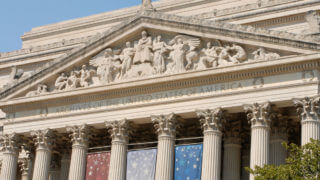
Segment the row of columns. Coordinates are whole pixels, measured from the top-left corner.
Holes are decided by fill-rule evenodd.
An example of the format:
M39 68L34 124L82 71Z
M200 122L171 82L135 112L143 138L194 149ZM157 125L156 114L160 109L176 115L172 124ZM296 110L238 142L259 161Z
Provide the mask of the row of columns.
M35 131L30 134L35 137L36 154L33 172L32 180L38 180L57 179L82 180L85 178L86 162L86 157L90 135L90 128L86 125L68 127L67 130L71 135L72 146L71 161L65 157L61 159L61 168L60 177L55 177L54 173L49 174L54 134L50 129ZM282 130L277 129L273 136L270 139L271 122L274 116L271 104L268 102L259 104L245 105L244 108L248 116L249 123L251 124L251 134L250 167L254 169L256 165L261 166L271 163L276 164L282 164L286 153L282 148L281 143L286 140ZM203 141L202 180L220 180L222 139L222 129L225 122L224 111L220 108L215 109L201 110L196 111L202 125L204 137ZM158 149L155 180L173 180L174 165L174 150L177 122L177 117L174 113L168 115L152 116L151 120L155 125L158 135ZM130 123L126 119L121 121L105 122L112 138L111 154L109 176L108 180L125 180L126 176L126 159L128 139L130 132ZM318 111L319 97L294 100L295 105L297 106L301 116L302 134L302 145L310 141L310 138L320 140L320 122L318 116ZM240 179L241 145L240 138L236 136L226 136L224 147L223 179L228 180L230 179L235 180ZM11 134L2 136L3 154L3 159L0 179L5 180L15 180L17 169L19 143L19 136L15 134ZM26 180L31 178L28 166L23 172L22 178ZM250 179L255 179L251 175Z

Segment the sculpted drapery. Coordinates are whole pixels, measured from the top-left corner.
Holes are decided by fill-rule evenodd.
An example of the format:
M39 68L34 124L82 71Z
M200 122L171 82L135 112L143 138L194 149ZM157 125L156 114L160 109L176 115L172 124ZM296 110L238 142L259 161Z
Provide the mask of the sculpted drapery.
M107 48L96 56L89 60L88 64L81 65L80 68L75 68L69 72L61 72L52 87L42 83L38 85L37 90L28 92L26 96L34 96L49 93L49 91L58 91L71 90L77 88L108 84L114 82L143 77L151 77L169 74L183 73L189 71L193 71L232 65L253 61L272 60L281 57L276 53L271 53L263 48L259 48L255 51L249 52L241 45L227 42L202 40L200 38L187 35L177 35L170 39L165 34L164 39L162 35L151 36L146 30L142 30L140 39L136 41L126 41L122 48ZM149 2L145 1L146 5Z

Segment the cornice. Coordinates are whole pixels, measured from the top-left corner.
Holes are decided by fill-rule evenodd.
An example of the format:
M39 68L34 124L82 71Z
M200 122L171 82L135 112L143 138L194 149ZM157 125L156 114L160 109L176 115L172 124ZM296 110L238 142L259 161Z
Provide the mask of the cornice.
M35 97L23 97L5 101L0 101L0 108L6 111L10 112L34 109L38 107L51 107L58 106L62 104L66 105L115 98L146 94L165 91L175 90L212 84L232 82L242 80L260 78L268 76L297 72L302 72L317 69L320 67L320 54L298 56L269 61L242 64L228 67L224 67L202 71L189 72L181 74L161 76L163 77L146 78L133 81L129 81L118 83L112 83L108 85L85 88L81 88L71 91L58 92L42 95Z
M136 17L128 20L112 28L107 31L92 38L83 46L71 50L70 53L59 58L34 71L31 76L25 77L0 92L0 97L3 99L9 96L14 96L12 93L17 90L21 93L22 89L31 87L30 85L42 78L43 79L56 70L67 65L71 66L72 63L76 63L84 58L88 58L96 53L97 53L106 48L106 43L120 36L124 33L133 29L138 26L145 27L149 24L167 26L172 29L174 28L203 33L218 35L235 38L247 41L250 40L256 41L260 43L271 43L276 45L280 45L297 48L295 50L308 50L308 52L317 52L320 48L319 40L307 35L299 35L290 33L273 31L256 28L213 21L194 19L194 18L163 14L154 12L144 11Z
M230 15L244 12L257 10L265 8L267 8L270 10L268 11L273 11L277 9L271 7L276 6L277 6L285 4L297 2L302 1L300 0L270 0L268 1L258 1L255 3L248 4L234 7L222 9L215 9L211 12L208 12L195 15L193 17L201 19L220 18L218 17L225 18L227 18L222 16L226 16ZM288 5L280 8L287 8L295 5ZM237 16L244 16L242 15L236 15L233 17L237 18Z

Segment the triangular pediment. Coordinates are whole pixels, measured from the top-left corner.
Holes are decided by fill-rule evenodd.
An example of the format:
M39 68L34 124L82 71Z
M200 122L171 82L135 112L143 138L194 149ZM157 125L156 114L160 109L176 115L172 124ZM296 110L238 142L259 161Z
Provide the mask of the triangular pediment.
M319 40L311 36L299 35L256 28L219 22L176 16L150 11L140 12L135 18L128 20L112 28L103 34L93 38L84 46L75 49L70 53L51 62L36 71L30 76L19 80L0 92L0 99L5 100L21 97L31 97L73 90L124 82L141 78L150 78L191 72L230 66L241 64L275 60L300 55L318 53L320 48Z

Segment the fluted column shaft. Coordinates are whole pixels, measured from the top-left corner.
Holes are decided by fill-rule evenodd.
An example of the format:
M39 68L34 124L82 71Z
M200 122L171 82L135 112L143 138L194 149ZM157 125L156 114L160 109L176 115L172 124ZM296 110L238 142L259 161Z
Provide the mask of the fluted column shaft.
M316 96L318 97L306 97L302 99L295 99L293 100L295 105L296 106L301 119L301 145L305 145L306 143L310 142L310 139L320 140L320 127L319 108L320 96Z
M19 139L17 135L15 134L6 134L8 135L4 135L1 137L2 143L1 145L3 149L3 153L2 164L0 179L3 180L15 180L16 178L17 173L18 153L18 148L19 144L18 143Z
M240 180L241 158L241 149L240 138L228 138L225 140L224 147L224 151L223 170L223 180Z
M282 164L285 164L285 161L287 156L287 152L286 148L282 145L283 142L287 142L287 138L283 135L274 134L276 135L271 135L270 140L270 160L269 164L272 164L278 166Z
M250 158L249 151L251 150L247 149L249 150L244 151L243 150L244 154L242 157L241 178L243 180L248 180L249 178L249 174L247 170L246 171L245 167L249 167L250 165Z
M123 141L114 141L112 142L111 153L110 161L109 178L107 179L112 180L125 180L126 178L126 174L127 148L127 142Z
M301 144L303 145L311 141L309 140L311 139L320 140L320 122L319 120L309 119L303 119L301 122Z
M109 128L109 132L111 135L112 140L110 161L109 172L108 180L125 180L126 178L127 155L128 133L129 135L128 129L130 125L128 124L130 124L128 120L124 119L125 120L118 121L106 122L106 126Z
M172 114L167 115L153 116L151 117L152 121L155 125L158 135L158 145L157 158L156 169L155 180L173 180L174 174L174 150L176 131L176 125L177 121L176 119L176 115L172 113Z
M34 169L33 176L33 180L47 180L49 177L49 173L51 158L51 149L48 147L44 145L38 145L37 149L36 150L36 155Z
M174 147L175 143L174 141L174 137L170 136L163 135L158 137L158 148L157 161L156 168L157 166L156 175L156 180L163 180L161 179L167 180L171 180L173 179L174 159Z
M88 141L90 130L90 129L86 124L79 126L68 127L66 131L71 132L71 141L73 142L70 166L69 175L69 180L83 180L85 179L86 169L86 157L88 145Z
M248 119L251 124L251 135L250 164L250 168L253 169L257 166L263 167L263 166L268 164L269 162L269 157L270 129L271 119L273 112L271 106L272 105L268 102L260 104L256 103L252 105L247 105L244 107L245 111L249 114L247 114ZM254 176L250 173L250 180L254 180Z
M222 133L219 131L205 131L204 133L203 148L203 157L204 157L202 161L202 172L201 179L204 180L219 180L220 178L221 164L221 147Z
M2 166L0 179L3 180L15 180L16 178L17 167L17 163L18 159L17 152L5 152L4 151L3 156Z
M81 180L85 179L86 162L87 146L83 145L73 145L72 147L72 151L70 167L69 174L69 180Z
M259 166L261 167L264 165L268 164L269 158L269 145L270 133L270 129L266 127L262 126L260 127L252 127L251 134L251 142L250 161L250 168L253 169L254 169L255 166Z
M199 110L196 111L197 115L200 119L200 122L204 130L203 132L204 136L203 145L203 152L202 169L202 173L201 180L220 180L221 162L221 148L222 134L221 130L225 120L223 117L223 111L220 107L215 109Z
M60 180L68 180L69 171L70 167L70 155L68 154L64 154L61 160L60 178Z
M36 154L34 166L33 171L33 180L48 180L51 161L51 150L53 142L54 136L53 131L49 129L45 129L47 130L40 130L31 132L31 135L35 137L34 140L37 147L36 150Z

